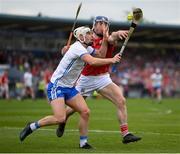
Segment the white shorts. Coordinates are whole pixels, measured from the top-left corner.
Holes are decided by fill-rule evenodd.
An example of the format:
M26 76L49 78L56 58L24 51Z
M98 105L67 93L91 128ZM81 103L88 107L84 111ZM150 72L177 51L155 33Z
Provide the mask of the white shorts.
M78 80L77 82L76 89L82 94L80 95L87 96L91 96L95 90L98 91L102 89L111 83L112 83L112 81L109 74L103 74L105 75L95 76L87 76L81 75Z
M4 93L5 91L5 93L9 92L9 88L8 84L4 84L0 86L0 90Z

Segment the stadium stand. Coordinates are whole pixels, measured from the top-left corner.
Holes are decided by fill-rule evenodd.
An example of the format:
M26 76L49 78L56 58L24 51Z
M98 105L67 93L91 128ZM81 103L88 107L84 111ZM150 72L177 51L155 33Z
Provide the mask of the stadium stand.
M67 39L73 23L73 20L69 19L64 19L44 17L37 17L23 16L0 14L0 81L1 86L2 84L2 75L4 70L8 70L9 89L10 97L15 97L21 99L22 95L21 95L23 87L23 75L26 69L30 68L33 76L33 86L37 97L44 97L43 88L44 90L52 71L62 57L59 51L59 49L65 45ZM111 74L114 81L119 85L123 87L126 96L131 97L149 97L152 89L150 78L150 76L155 68L160 68L163 75L163 92L164 96L180 96L180 84L178 80L180 77L180 27L175 25L144 24L141 24L136 30L129 42L124 54L122 61L116 68L112 67ZM112 31L120 29L128 29L131 23L111 22L111 27ZM92 20L78 20L77 26L82 25L89 25L91 28ZM119 43L117 50L121 47L122 43ZM1 97L3 97L3 93L0 93Z

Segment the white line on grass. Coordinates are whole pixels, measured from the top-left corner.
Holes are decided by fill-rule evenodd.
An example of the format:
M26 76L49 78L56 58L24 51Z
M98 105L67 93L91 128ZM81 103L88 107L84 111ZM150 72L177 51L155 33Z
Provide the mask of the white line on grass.
M142 132L134 132L136 133L143 134L158 135L163 135L176 136L180 136L180 134L170 133L166 133L162 132L164 133L154 132L144 132L140 131ZM115 131L101 130L87 130L91 133L119 133L117 134L121 133L119 131ZM17 127L0 127L0 130L4 129L5 130L9 129L10 130L20 130L23 128ZM55 133L56 129L51 129L45 128L47 129L42 128L38 130L39 132L39 130L44 131L54 131ZM67 129L64 131L69 132L77 132L80 130L74 129Z

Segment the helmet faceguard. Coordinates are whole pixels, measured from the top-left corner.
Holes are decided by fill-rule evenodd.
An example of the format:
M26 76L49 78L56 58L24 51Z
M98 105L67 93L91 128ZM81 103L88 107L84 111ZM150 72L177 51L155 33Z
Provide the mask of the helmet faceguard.
M73 33L74 37L77 37L75 38L79 39L79 35L83 35L85 38L85 36L87 32L91 32L91 29L89 27L81 26L83 27L79 27L75 29Z
M91 29L88 27L83 26L81 27L76 28L73 32L74 37L82 43L86 44L88 46L92 44L92 43L89 44L85 43L85 36L88 32L91 32ZM82 40L80 39L80 35L82 35L84 39L84 40Z
M76 28L73 32L74 37L78 39L80 42L81 40L80 41L79 37L81 34L84 38L87 32L91 32L91 29L88 27L83 26L81 27Z
M94 18L93 25L93 30L95 34L99 37L103 37L103 35L100 31L100 33L95 30L95 26L97 22L103 22L107 24L109 27L110 23L107 17L103 16L97 16Z

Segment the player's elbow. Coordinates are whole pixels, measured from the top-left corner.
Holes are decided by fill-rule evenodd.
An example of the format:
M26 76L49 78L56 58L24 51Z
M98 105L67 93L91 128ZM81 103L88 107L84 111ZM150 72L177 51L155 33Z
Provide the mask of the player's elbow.
M92 59L88 61L88 64L92 66L96 66L97 64L96 65L96 60L94 59Z
M95 63L93 62L89 62L90 67L91 66L95 66Z
M95 65L96 61L96 58L95 58L90 55L84 55L82 58L83 61L88 64L92 66Z

